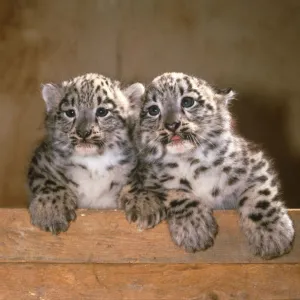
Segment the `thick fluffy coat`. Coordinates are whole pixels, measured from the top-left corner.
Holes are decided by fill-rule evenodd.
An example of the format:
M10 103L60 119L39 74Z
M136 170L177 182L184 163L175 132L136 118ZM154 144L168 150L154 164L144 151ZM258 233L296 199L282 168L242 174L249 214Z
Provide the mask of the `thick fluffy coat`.
M231 125L231 116L228 109L228 104L235 94L230 90L218 91L203 80L180 73L166 73L156 78L147 88L141 106L140 120L135 129L136 146L139 152L139 162L130 185L123 189L121 201L129 221L136 221L141 228L151 228L166 217L172 238L176 244L189 251L203 250L213 245L218 228L212 210L218 208L238 208L240 215L241 225L254 254L267 258L283 255L290 250L294 236L294 228L282 201L279 179L271 161L262 150L235 133Z
M136 96L143 93L144 89L142 85L138 84L132 85L122 92L118 82L98 74L87 74L59 84L47 84L43 86L42 94L46 104L46 136L35 151L29 167L28 180L30 191L30 204L29 208L32 223L44 230L56 233L67 230L70 221L75 219L76 215L75 208L116 208L118 195L123 185L127 183L128 177L135 164L135 157L132 145L128 135L129 124L134 116L131 103L133 103Z

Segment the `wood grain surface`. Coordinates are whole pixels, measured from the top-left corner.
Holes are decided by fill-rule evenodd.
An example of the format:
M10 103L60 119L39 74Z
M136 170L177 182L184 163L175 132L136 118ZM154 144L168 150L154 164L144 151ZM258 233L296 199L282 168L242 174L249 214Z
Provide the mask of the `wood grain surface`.
M29 216L26 209L0 209L0 262L31 262L64 263L239 263L300 263L300 239L296 237L293 250L290 254L274 260L266 261L254 256L250 253L245 239L239 227L238 214L233 211L216 211L215 215L220 228L215 244L212 248L206 251L193 254L185 252L174 245L170 238L167 226L164 222L152 230L139 231L134 224L128 224L122 212L114 211L79 210L77 220L72 224L67 232L55 237L49 233L41 231L30 224ZM291 210L290 214L295 224L296 232L300 232L300 210Z
M300 287L299 283L300 273L300 265L256 264L237 264L231 265L219 264L132 264L21 264L0 264L0 299L7 300L21 299L58 300L90 299L111 300L121 299L152 300L162 299L167 300L249 300L258 299L262 300L289 299L300 299Z

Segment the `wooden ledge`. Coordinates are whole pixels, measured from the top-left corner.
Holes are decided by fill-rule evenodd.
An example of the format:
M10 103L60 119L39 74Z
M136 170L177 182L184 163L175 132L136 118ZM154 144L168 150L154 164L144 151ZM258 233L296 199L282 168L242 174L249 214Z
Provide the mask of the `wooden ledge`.
M215 246L204 252L189 254L176 247L170 239L167 226L163 223L153 229L142 232L137 230L136 226L128 224L122 212L118 211L95 211L79 210L76 222L72 223L69 231L58 236L41 231L30 224L27 209L0 209L0 293L0 300L14 299L45 300L51 299L82 300L86 299L117 300L121 299L136 300L182 300L209 300L300 299L300 240L296 238L293 251L288 255L275 260L265 261L250 254L245 240L238 226L238 214L233 211L219 211L215 213L220 229ZM300 232L300 210L290 211L296 227L296 231Z
M113 263L117 264L130 263L160 263L167 264L172 263L179 264L183 263L196 264L227 263L246 264L250 263L281 264L300 263L300 239L296 238L292 252L285 256L274 260L266 261L252 255L249 251L248 246L238 224L238 214L234 211L216 211L215 215L220 228L214 246L207 251L191 254L185 252L174 245L169 235L167 226L164 222L152 230L139 231L134 224L128 224L122 212L116 211L78 210L76 222L72 223L68 231L55 237L49 233L41 231L30 224L28 213L26 209L0 209L0 262L5 263L25 262L30 263L40 262L51 263ZM289 210L296 228L296 232L300 233L300 210Z
M300 289L299 285L300 269L299 265L257 264L235 264L231 265L215 264L202 264L198 265L182 264L107 264L9 264L0 264L0 300L58 300L62 299L67 300L150 300L272 300L300 300Z

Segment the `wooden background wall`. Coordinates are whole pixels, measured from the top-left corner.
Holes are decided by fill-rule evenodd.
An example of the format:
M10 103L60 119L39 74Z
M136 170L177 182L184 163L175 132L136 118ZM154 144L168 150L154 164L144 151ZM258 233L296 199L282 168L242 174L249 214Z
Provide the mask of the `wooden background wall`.
M239 100L234 103L233 110L237 117L237 123L241 132L254 141L261 142L275 159L283 181L286 198L290 207L300 207L298 192L300 173L300 111L299 86L300 20L300 0L255 0L251 1L243 0L93 0L1 0L0 6L0 206L26 206L25 172L29 155L41 135L44 108L39 89L42 82L63 80L87 72L99 72L129 82L137 79L148 81L157 74L167 71L181 71L195 74L221 87L231 86L239 92Z

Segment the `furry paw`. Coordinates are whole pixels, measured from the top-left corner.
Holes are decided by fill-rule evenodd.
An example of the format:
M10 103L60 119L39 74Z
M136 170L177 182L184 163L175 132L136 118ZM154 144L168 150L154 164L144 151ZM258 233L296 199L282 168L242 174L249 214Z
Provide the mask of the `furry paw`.
M38 195L32 199L29 207L29 211L31 219L31 223L36 226L45 231L49 231L56 234L67 231L70 222L76 220L76 200L74 196L66 191L62 191L58 194L46 194Z
M121 206L125 211L126 218L129 223L135 222L140 229L146 229L151 228L155 226L159 223L166 218L166 211L165 207L163 203L163 195L158 193L142 190L144 191L130 192L126 193L122 193L121 198Z
M187 203L186 208L181 210L172 208L168 211L168 223L171 236L175 244L184 249L188 252L194 252L204 250L214 245L214 239L217 234L218 230L218 226L212 213L212 211L206 208L202 208L199 203L194 202L190 202L191 206ZM196 208L196 204L198 205Z
M256 255L261 257L265 259L270 259L278 257L283 255L287 253L291 250L294 238L294 230L292 221L286 212L281 215L276 217L271 221L267 222L263 221L257 224L255 224L249 220L243 220L243 227L244 231L249 243L252 252Z

